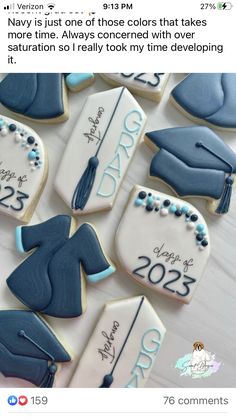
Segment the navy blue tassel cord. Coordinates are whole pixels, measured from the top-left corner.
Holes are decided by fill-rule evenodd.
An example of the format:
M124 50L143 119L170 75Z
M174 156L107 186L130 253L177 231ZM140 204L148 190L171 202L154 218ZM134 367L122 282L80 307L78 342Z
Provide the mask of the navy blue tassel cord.
M104 134L101 140L95 155L89 159L88 164L75 189L72 199L71 205L72 209L79 210L77 209L83 210L89 198L90 194L92 190L96 175L96 171L99 164L98 155L107 133L111 124L122 96L125 88L123 88L120 93L117 101L108 124Z
M98 388L109 388L113 382L113 373L115 369L123 351L131 333L138 316L141 309L142 305L144 301L144 297L142 297L138 308L132 323L128 333L123 344L118 356L112 369L110 373L104 376L103 381L100 387Z
M206 146L201 142L196 142L196 147L200 148L200 147L204 149L214 156L227 165L230 169L229 175L226 177L225 182L225 186L222 194L221 199L217 208L216 211L217 214L224 214L228 212L230 205L231 198L232 194L232 186L234 182L234 177L232 176L233 172L233 167L230 163L220 156L218 155L212 150Z
M53 387L55 375L57 371L57 365L55 364L55 360L53 356L43 348L36 342L28 336L26 334L24 330L20 330L18 334L18 336L23 338L27 340L40 350L43 353L48 357L51 362L42 381L40 385L41 388L51 388Z

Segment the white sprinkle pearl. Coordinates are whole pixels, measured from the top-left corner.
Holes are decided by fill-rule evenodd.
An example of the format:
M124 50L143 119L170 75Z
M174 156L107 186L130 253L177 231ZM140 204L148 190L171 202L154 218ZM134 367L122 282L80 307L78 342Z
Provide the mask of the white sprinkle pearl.
M22 139L21 135L17 132L15 135L15 140L18 144Z
M191 222L188 222L187 224L187 228L190 229L190 230L195 228L195 223Z
M165 216L169 215L167 214L169 213L167 208L162 208L160 211L161 215Z
M1 136L4 137L8 134L8 130L6 128L2 128L1 131Z

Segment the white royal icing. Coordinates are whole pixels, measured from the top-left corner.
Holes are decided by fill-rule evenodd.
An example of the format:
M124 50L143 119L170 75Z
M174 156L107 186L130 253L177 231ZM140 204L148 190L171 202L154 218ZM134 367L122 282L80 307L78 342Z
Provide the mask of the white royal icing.
M146 298L142 296L127 299L112 301L106 305L78 365L70 384L70 387L101 387L106 376L112 376L109 387L125 387L132 388L143 387L150 373L160 349L166 330L158 316Z
M110 84L117 86L126 86L131 92L150 99L153 100L159 101L163 93L169 77L169 73L102 73L101 77Z
M19 220L25 221L24 218L27 212L32 205L40 190L43 186L47 169L47 164L45 161L45 152L43 144L37 133L27 126L4 116L0 116L0 212L11 216Z
M146 116L141 108L127 89L121 88L117 88L89 96L85 104L71 138L66 149L55 180L55 187L62 198L70 208L72 208L74 213L84 212L93 212L112 208L113 204L119 188L134 153L137 145L142 133L146 120ZM76 196L76 189L88 165L89 159L95 156L97 152L98 164L94 178L94 182L91 189L88 199L83 209L77 208L73 205L73 200Z
M117 231L115 240L117 253L119 259L124 268L137 282L165 295L179 300L184 303L189 303L198 285L210 253L209 235L206 223L199 211L189 203L174 197L140 186L136 186L131 193L130 199ZM140 192L146 193L146 198L139 199ZM171 202L167 208L163 204L166 200ZM178 216L172 211L181 211L182 215ZM197 221L192 221L191 218L197 217ZM149 204L153 209L147 208Z

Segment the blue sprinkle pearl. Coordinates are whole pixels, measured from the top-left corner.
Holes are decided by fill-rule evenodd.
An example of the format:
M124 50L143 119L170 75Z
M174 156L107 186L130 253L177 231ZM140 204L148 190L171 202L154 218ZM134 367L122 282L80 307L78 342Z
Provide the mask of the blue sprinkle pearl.
M147 201L147 205L152 205L154 201L152 197L150 196L148 196Z
M36 157L36 152L34 151L30 151L28 154L28 159L30 160L34 160Z
M201 243L202 246L204 247L208 246L208 242L205 238Z
M171 213L175 213L177 211L177 207L173 204L169 207L169 212Z
M200 233L202 233L202 230L203 232L205 228L203 224L199 224L196 226L196 230Z
M145 199L146 197L146 192L145 191L141 191L138 196L139 196L140 199Z
M196 238L197 240L197 241L201 242L204 238L205 237L201 234L197 234Z
M4 123L4 122L1 118L0 120L0 128L3 127Z
M175 212L175 214L178 218L179 217L183 214L182 213L181 211L177 209Z
M138 197L135 201L135 205L137 206L141 206L143 202L143 200L139 198Z
M183 206L181 209L181 210L183 214L187 214L189 211L189 207L187 206Z
M171 203L170 200L166 199L165 201L164 199L163 206L165 207L169 207Z
M192 222L196 222L198 220L198 216L196 214L192 214L190 218Z
M149 205L147 205L146 208L147 211L149 212L153 211L153 206Z
M9 126L9 130L12 132L16 131L17 128L15 124L10 124Z
M29 136L27 139L27 143L31 145L34 144L35 140L33 136Z

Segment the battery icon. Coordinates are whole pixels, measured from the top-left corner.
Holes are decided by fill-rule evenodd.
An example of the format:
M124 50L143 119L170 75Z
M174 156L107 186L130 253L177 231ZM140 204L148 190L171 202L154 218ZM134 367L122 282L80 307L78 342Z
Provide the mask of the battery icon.
M217 5L217 9L220 10L231 10L233 6L234 5L230 2L218 2Z

